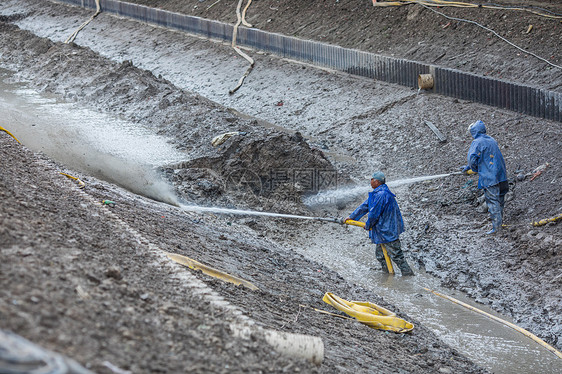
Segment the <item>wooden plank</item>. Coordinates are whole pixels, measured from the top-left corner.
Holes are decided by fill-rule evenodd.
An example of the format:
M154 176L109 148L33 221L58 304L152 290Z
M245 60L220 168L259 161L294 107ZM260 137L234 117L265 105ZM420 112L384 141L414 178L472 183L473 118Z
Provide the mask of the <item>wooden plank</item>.
M429 121L425 121L425 123L435 134L438 138L439 138L440 142L445 142L447 139L434 124Z

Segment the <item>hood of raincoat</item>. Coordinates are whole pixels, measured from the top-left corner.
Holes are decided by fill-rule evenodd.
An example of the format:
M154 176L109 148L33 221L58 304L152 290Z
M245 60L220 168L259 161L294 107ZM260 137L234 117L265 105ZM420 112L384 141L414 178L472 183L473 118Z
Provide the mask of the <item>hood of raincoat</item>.
M486 128L484 122L480 120L477 120L470 128L470 132L473 138L475 138L480 134L486 134Z

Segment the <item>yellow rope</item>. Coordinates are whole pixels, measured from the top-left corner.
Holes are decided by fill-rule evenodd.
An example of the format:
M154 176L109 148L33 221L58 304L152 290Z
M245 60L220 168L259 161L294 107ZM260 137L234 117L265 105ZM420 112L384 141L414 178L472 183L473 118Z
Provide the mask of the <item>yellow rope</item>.
M458 300L454 298L426 288L424 289L436 295L446 299L464 307L468 309L483 315L494 320L503 324L517 331L530 338L544 347L553 353L560 358L562 358L562 353L555 348L551 346L533 334L522 328L514 324L504 320L500 318L490 314L470 305Z
M4 131L5 132L12 137L19 143L21 144L21 142L10 132L6 129L0 126L0 131Z

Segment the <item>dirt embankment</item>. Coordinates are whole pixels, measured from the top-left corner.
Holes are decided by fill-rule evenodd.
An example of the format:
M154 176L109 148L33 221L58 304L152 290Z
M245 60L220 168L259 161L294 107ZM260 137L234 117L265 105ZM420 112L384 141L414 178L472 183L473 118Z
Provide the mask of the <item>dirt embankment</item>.
M412 334L387 334L315 312L310 307L325 308L320 298L327 289L360 300L369 300L393 308L373 293L349 284L328 269L293 253L265 237L263 226L253 230L251 220L244 225L207 216L201 218L129 193L109 184L76 173L88 186L81 193L72 181L58 174L62 167L34 154L2 132L0 150L3 161L0 166L0 191L5 202L0 208L1 278L0 325L48 348L71 357L99 373L111 372L106 362L132 372L281 372L293 371L316 372L436 372L480 373L485 371L446 345L420 324ZM3 66L17 67L20 78L27 78L37 87L105 109L122 113L125 117L166 130L172 121L169 116L181 117L183 125L178 131L179 140L191 139L184 145L200 149L197 155L205 155L209 138L194 140L202 121L215 124L223 131L240 128L244 122L236 117L234 126L228 111L195 95L179 90L163 80L127 64L114 64L83 48L50 42L1 22L0 28L3 38L1 57ZM319 369L306 361L279 356L261 339L244 341L233 337L227 325L234 317L186 289L181 275L186 269L171 267L162 262L162 251L181 253L248 279L262 289L258 293L201 277L207 283L260 324L269 328L321 336L326 348L326 361ZM286 137L283 144L292 144L289 155L276 155L281 160L300 156L309 149L299 138ZM100 206L99 202L109 196L118 201L117 207ZM326 165L321 156L310 150L310 161ZM169 105L156 111L165 96Z
M417 4L394 7L373 7L371 0L312 1L286 0L253 1L247 11L247 21L257 28L305 39L310 39L384 55L428 63L522 83L558 91L562 90L562 27L562 5L557 0L543 0L528 2L501 0L494 2L499 8L428 7ZM160 0L156 2L144 0L129 0L131 2L235 24L237 2L188 0ZM560 67L555 67L529 54L524 53L521 49L532 53ZM494 35L490 30L495 32L507 42ZM538 15L533 12L544 13L547 17ZM478 27L476 23L487 28Z
M307 169L336 173L335 169L320 151L311 148L299 132L291 134L263 127L255 120L212 102L196 94L182 92L165 79L156 77L150 72L136 68L129 60L120 64L101 58L90 50L80 49L73 45L56 45L45 39L34 38L30 36L7 40L2 47L5 62L13 66L19 66L19 72L23 78L31 78L42 90L62 95L67 100L74 100L86 103L90 106L122 116L133 122L153 128L160 134L168 136L174 141L179 149L186 152L186 162L166 168L165 173L174 184L181 199L206 205L238 205L272 207L272 195L295 194L287 203L296 210L303 190L290 189L282 183L277 183L271 175L271 170L286 170L297 164ZM215 136L231 132L238 133L225 143L213 146L211 142ZM241 196L247 192L253 198L249 201ZM84 80L84 70L88 71L88 81ZM25 54L19 55L19 49L26 50ZM189 114L186 118L185 107L189 108ZM86 65L77 62L90 60ZM33 72L25 71L33 66ZM303 183L308 182L303 175Z

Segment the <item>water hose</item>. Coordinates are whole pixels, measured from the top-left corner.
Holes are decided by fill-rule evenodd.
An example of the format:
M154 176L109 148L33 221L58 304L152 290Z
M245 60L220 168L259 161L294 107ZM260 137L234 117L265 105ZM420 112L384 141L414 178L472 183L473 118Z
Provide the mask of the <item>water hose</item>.
M427 288L423 288L426 290L436 295L446 299L475 312L476 312L494 320L503 324L517 331L530 338L544 347L556 355L557 357L562 358L562 353L539 338L537 336L518 326L481 310L454 298L450 296L442 294L433 290Z
M373 5L379 7L394 6L398 6L414 4L437 7L447 7L474 8L481 8L499 10L511 10L524 11L547 18L556 19L562 19L561 15L555 13L545 9L537 8L545 11L543 12L535 10L531 7L507 6L503 6L491 3L485 4L476 4L461 2L442 0L405 0L383 1L373 1Z
M346 220L339 218L330 218L318 217L314 217L315 220L343 224L365 228L365 224L364 222L347 219ZM380 244L382 249L388 270L390 274L395 274L391 260L389 256L386 248L384 244Z
M81 189L85 187L85 183L78 178L70 175L66 173L60 172L59 172L60 174L65 176L76 181L79 185L80 190Z
M505 38L495 31L477 22L471 20L449 16L430 7L421 3L419 4L431 11L448 19L463 22L470 23L475 25L493 34L498 38L515 48L524 53L532 56L544 62L549 65L557 68L562 70L562 66L555 64L544 58L539 56L536 54L522 48Z
M385 260L389 274L395 274L391 260L389 256L385 245L381 243L380 245L381 245L382 250ZM356 226L364 228L366 223L362 222L348 219L343 222L343 223L349 225Z
M453 17L447 15L431 8L432 7L436 7L440 8L446 6L450 6L468 8L484 8L499 9L522 10L530 12L547 18L562 19L562 16L556 14L550 15L523 8L508 7L506 8L498 6L482 5L439 0L429 0L425 1L415 0L402 0L390 2L378 2L376 0L372 1L374 6L398 6L410 4L418 4L448 19L458 21L470 23L482 28L524 53L532 56L550 65L562 70L562 66L553 63L548 60L522 48L516 45L500 35L495 31L476 22L471 20Z
M94 15L93 15L86 21L75 31L66 39L64 43L67 44L73 42L80 31L86 26L96 17L101 13L100 0L95 0L96 4L96 11Z
M414 328L413 324L400 318L393 312L370 302L350 301L345 300L327 291L322 300L326 303L343 312L353 317L362 323L372 328L401 333L410 331Z
M238 28L241 23L248 27L252 27L252 25L245 21L245 16L246 12L251 3L252 0L249 0L242 13L242 15L240 11L243 0L240 0L237 7L237 22L234 27L233 31L232 40L232 48L242 57L248 61L250 65L243 76L240 79L236 87L230 90L229 93L231 95L235 93L242 85L246 77L249 75L253 68L255 61L249 56L242 51L236 44Z
M539 227L547 224L551 222L555 222L559 220L562 220L562 213L550 218L544 219L537 221L532 222L531 225L535 227Z
M166 253L166 256L172 260L180 264L188 267L195 270L201 270L203 273L218 279L237 285L242 285L247 288L251 290L258 290L259 288L250 282L240 278L231 275L214 268L210 267L188 257L182 255L170 253Z
M19 143L21 144L21 142L10 132L6 129L0 126L0 131L4 131L5 132L13 138Z

